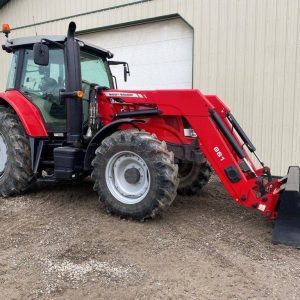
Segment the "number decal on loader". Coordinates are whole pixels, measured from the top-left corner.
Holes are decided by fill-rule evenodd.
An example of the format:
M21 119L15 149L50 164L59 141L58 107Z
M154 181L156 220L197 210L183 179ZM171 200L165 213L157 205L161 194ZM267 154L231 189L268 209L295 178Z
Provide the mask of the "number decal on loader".
M222 153L218 147L214 147L214 150L216 154L220 159L220 161L224 161L225 159L225 158Z

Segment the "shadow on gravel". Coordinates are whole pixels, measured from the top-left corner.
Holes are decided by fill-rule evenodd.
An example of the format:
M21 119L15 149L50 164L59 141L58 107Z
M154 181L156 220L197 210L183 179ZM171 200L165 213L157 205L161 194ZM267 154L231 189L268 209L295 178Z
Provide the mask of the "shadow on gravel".
M86 179L80 181L74 182L70 182L66 181L62 182L40 182L36 183L28 190L26 194L29 195L32 193L43 192L59 192L67 189L72 190L82 191L83 190L87 192L94 192L93 189L93 182L90 178L86 178Z

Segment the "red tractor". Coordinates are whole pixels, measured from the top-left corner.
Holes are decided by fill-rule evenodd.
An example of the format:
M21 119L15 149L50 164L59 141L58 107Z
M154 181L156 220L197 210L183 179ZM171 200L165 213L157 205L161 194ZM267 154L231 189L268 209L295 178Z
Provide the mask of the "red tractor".
M13 55L6 91L0 94L0 194L5 197L21 194L35 181L76 181L90 175L94 182L94 187L109 212L118 216L141 220L155 215L170 206L177 194L194 195L209 181L212 167L236 203L259 210L270 219L277 219L272 241L300 247L300 232L299 167L290 167L287 176L281 179L272 178L270 171L258 157L255 148L226 105L214 95L204 95L198 90L158 90L154 91L132 90L117 90L109 65L123 64L125 80L130 71L126 62L112 61L113 53L75 38L76 23L70 22L67 36L40 36L25 38L8 39L2 49ZM250 152L254 154L262 167L257 169L249 156ZM4 25L4 33L9 34L9 28Z

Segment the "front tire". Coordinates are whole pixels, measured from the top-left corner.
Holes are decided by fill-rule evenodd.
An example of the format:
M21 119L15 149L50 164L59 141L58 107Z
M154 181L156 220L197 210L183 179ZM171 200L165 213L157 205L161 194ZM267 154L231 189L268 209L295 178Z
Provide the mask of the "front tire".
M0 194L4 197L17 195L23 193L28 188L32 178L31 158L29 141L27 136L20 121L12 109L6 107L0 106Z
M207 161L200 163L185 161L187 162L179 162L179 180L180 180L177 192L179 195L186 196L191 196L199 194L200 190L207 184L212 174L212 170L210 166Z
M92 178L95 181L94 188L98 193L100 201L103 201L108 211L113 214L122 217L140 220L153 217L161 211L167 209L171 204L176 196L176 192L178 184L177 173L178 175L178 168L174 163L174 156L168 151L165 142L158 141L155 136L145 132L134 130L127 130L123 131L119 131L104 139L101 145L96 151L96 155L92 163L93 167Z

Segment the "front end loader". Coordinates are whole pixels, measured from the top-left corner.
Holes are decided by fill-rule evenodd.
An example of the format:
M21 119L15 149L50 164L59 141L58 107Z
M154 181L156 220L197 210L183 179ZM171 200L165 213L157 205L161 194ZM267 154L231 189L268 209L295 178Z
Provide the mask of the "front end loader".
M228 108L216 95L205 95L198 90L118 90L109 65L123 65L125 80L130 71L127 62L113 61L111 52L75 38L76 23L70 22L67 36L40 36L7 40L2 49L13 55L6 92L0 93L0 192L3 197L20 194L36 181L50 182L75 181L91 176L94 182L94 188L110 213L123 217L140 220L153 217L170 206L178 193L184 195L196 195L209 180L213 168L228 192L236 203L259 211L271 219L276 220L272 242L300 247L300 221L299 166L289 167L287 176L280 179L273 178L269 169L258 156L255 148ZM260 165L258 169L251 159L250 154L254 155ZM6 24L3 31L8 36L10 29Z

